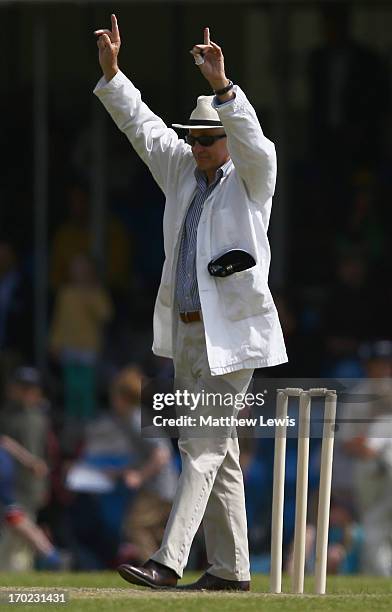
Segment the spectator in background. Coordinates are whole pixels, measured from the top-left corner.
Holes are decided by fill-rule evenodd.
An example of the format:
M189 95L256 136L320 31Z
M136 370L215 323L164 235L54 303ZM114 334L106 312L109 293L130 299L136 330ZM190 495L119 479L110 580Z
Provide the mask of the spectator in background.
M47 411L47 401L43 392L42 380L40 374L36 369L29 367L18 367L14 373L7 387L6 401L0 412L0 431L6 436L10 437L22 446L39 460L45 460L50 423ZM38 511L46 501L48 490L48 482L46 478L31 478L31 468L19 463L15 467L15 476L14 493L15 503L23 507L24 511L29 519L34 523ZM4 559L18 556L21 551L26 560L27 568L32 562L32 557L15 535L8 531L4 531L0 538L0 558Z
M67 469L66 486L72 495L69 510L72 552L75 570L99 570L115 566L121 545L123 516L131 494L123 482L122 473L131 462L133 450L125 433L118 425L110 412L104 412L86 424L76 460Z
M50 348L54 356L58 358L62 366L65 395L65 410L68 415L88 419L94 415L96 400L96 369L103 342L104 326L110 321L113 315L113 308L110 296L103 286L99 283L94 263L87 255L80 254L73 257L70 262L69 277L68 283L62 286L57 293L52 321L50 337Z
M16 253L11 243L6 239L0 237L0 393L11 373L19 363L31 356L32 348L32 323L31 308L32 300L31 291L20 270Z
M59 569L61 564L61 558L58 552L41 528L32 521L21 506L15 500L14 492L15 478L14 459L30 471L33 478L42 478L47 475L48 469L44 461L33 455L13 439L7 436L0 435L0 508L7 528L18 535L36 550L40 560L41 569ZM15 555L6 555L0 559L0 570L6 570L19 569L15 563Z
M324 156L326 161L331 161L335 169L339 170L339 160L347 165L356 161L360 163L371 163L377 160L383 151L383 140L387 115L390 111L390 89L387 69L384 62L375 51L352 39L350 35L350 7L344 3L328 3L321 12L324 43L312 52L310 59L311 127L310 133L313 139L313 151Z
M79 185L74 184L69 187L68 198L68 218L57 229L53 237L51 261L51 283L54 290L58 290L68 279L69 268L74 255L81 252L92 253L94 236L92 234L90 214L90 206L88 193ZM104 248L106 267L106 277L108 285L115 295L121 295L128 291L130 283L129 267L130 263L130 251L129 247L130 239L123 226L117 219L109 216L105 221L106 242Z
M160 543L177 484L177 473L173 464L173 450L169 440L143 438L141 434L141 371L136 366L130 366L119 372L113 380L110 391L111 411L94 420L87 426L85 440L80 458L69 472L66 486L77 493L71 511L74 532L78 543L75 556L79 567L86 569L101 568L112 566L116 557L121 551L121 541L125 538L132 546L133 560L144 562Z
M131 466L124 472L124 480L127 486L136 492L136 496L132 503L124 522L125 533L129 540L137 546L139 563L144 563L160 546L166 524L171 508L177 484L177 472L174 466L173 448L170 440L163 438L155 438L141 437L141 385L142 375L140 370L134 366L130 366L119 373L114 380L111 390L111 397L112 409L119 426L128 437L131 446L134 450L134 460Z
M352 392L360 401L343 404L339 414L339 431L337 439L337 457L338 461L335 465L333 485L335 491L340 487L340 494L349 495L351 482L351 495L357 506L364 539L363 548L362 568L363 573L387 576L392 576L392 385L392 343L389 339L363 345L361 351L367 378L360 382ZM340 481L344 470L344 482Z

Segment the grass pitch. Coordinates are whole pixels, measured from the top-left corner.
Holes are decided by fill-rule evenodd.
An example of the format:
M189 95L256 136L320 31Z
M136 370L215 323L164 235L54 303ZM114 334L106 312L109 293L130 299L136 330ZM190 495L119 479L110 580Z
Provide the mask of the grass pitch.
M327 586L328 592L325 596L312 595L313 581L310 577L306 582L306 594L299 596L289 594L275 595L269 594L268 577L255 574L252 578L252 591L248 593L177 593L173 591L157 591L135 587L125 582L115 572L85 573L36 573L16 574L0 573L0 588L1 610L11 610L16 607L24 611L32 610L72 612L116 612L121 610L144 612L221 612L225 611L300 612L352 611L377 612L392 610L392 581L388 579L365 577L329 577ZM68 592L69 600L67 604L20 604L6 605L4 601L5 591L13 590L24 592L45 592L50 589L57 589ZM188 573L183 582L190 582L200 576ZM289 581L285 580L284 588L288 591Z

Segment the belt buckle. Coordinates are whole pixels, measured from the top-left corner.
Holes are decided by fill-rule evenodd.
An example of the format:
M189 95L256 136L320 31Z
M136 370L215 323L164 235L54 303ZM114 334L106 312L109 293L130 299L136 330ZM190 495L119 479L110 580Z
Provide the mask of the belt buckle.
M201 315L200 315L199 311L185 311L180 313L180 317L183 322L188 324L197 321L197 320L201 320ZM197 314L199 317L198 319L196 316Z

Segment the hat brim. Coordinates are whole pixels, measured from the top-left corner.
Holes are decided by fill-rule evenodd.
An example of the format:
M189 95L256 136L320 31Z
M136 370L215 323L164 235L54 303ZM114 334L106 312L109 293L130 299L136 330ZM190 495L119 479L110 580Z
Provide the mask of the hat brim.
M221 123L215 122L215 125L208 124L208 125L202 123L198 124L191 123L185 124L172 124L172 127L176 128L187 129L211 129L222 128L224 127Z

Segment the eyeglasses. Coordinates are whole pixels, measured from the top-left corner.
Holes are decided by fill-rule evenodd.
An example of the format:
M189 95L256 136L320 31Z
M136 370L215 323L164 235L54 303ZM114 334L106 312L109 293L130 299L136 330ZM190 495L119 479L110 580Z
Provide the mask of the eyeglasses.
M216 135L205 135L197 137L190 134L186 135L186 142L192 147L198 142L201 146L205 147L209 147L213 145L218 139L226 138L226 134Z

